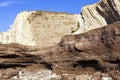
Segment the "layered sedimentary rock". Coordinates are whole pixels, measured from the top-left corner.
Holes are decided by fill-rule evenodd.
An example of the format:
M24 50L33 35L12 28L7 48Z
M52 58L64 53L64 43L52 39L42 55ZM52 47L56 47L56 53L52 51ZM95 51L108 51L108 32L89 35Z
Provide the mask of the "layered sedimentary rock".
M51 46L55 45L60 41L61 37L67 34L72 34L75 30L79 28L78 21L75 15L64 13L51 12L43 11L24 11L17 15L16 19L13 25L12 29L11 29L7 32L0 33L0 42L3 43L18 43L26 45L37 46L41 46L42 48L47 46Z
M105 25L110 24L112 23L120 20L120 7L119 3L120 5L120 0L100 0L100 2L96 3L95 4L86 6L82 8L81 14L79 19L80 23L80 27L77 32L73 33L76 34L83 33L89 31L89 30L105 26Z
M6 78L6 74L8 79L10 74L11 74L10 79L11 78L14 78L22 80L29 79L38 79L51 80L53 77L53 80L82 80L80 79L90 80L94 79L95 80L113 80L109 78L111 77L116 79L114 80L120 80L120 22L117 22L99 29L92 30L86 33L75 35L70 35L64 36L58 45L50 48L40 50L42 49L39 47L34 47L26 46L18 44L8 44L10 45L4 44L0 44L0 60L1 76L2 78ZM10 70L16 73L13 76L12 74L14 74L8 71ZM49 75L45 78L44 75ZM96 75L96 77L94 76L92 75ZM30 75L33 74L34 76Z

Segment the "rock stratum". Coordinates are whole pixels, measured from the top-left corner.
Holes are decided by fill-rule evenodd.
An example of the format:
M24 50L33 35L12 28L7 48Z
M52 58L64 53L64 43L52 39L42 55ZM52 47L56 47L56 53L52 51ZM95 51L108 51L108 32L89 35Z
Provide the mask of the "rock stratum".
M58 45L49 48L43 49L39 47L25 46L26 45L16 44L0 44L0 78L3 80L8 80L6 79L13 80L62 80L120 80L120 21L115 23L114 23L104 27L92 30L86 33L74 35L67 35L62 38Z
M10 43L17 43L32 46L41 46L41 48L43 48L56 45L60 40L62 36L69 34L77 34L86 32L92 29L98 28L120 20L120 0L100 0L100 2L90 5L83 7L81 14L72 14L62 13L43 11L25 11L20 13L16 18L12 28L6 32L0 33L0 42L9 44Z

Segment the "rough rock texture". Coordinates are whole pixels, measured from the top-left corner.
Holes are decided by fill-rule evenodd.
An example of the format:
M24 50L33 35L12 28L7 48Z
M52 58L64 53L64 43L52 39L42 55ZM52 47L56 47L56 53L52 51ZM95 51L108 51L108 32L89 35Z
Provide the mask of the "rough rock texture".
M13 78L18 80L19 79L26 80L33 79L33 78L37 80L84 80L82 79L89 80L113 80L112 77L116 80L120 80L120 21L115 23L114 23L99 29L92 30L86 33L76 35L72 35L64 36L61 41L57 46L50 47L45 49L40 50L42 49L39 47L34 47L26 46L18 44L0 44L0 71L2 79L7 78L5 79ZM27 75L29 74L35 74L33 75ZM40 79L36 79L36 77L38 78ZM46 77L44 76L49 75Z
M76 15L69 14L65 13L49 12L45 11L24 11L17 15L17 16L13 25L12 29L11 29L7 32L0 33L0 42L3 43L18 43L26 45L34 46L38 46L38 45L43 48L46 47L55 45L60 41L61 37L67 34L72 34L75 30L79 28L78 21L76 17Z
M80 27L77 32L73 33L76 34L83 33L89 31L89 30L105 26L106 25L120 20L120 7L119 3L120 5L120 0L99 0L101 1L95 4L86 6L82 8L81 15L79 19L80 25Z

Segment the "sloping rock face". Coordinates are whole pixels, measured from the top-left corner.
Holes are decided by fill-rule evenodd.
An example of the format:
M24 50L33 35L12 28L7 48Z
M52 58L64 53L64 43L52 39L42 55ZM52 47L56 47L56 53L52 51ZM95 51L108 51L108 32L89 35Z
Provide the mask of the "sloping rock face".
M90 5L83 7L82 12L81 10L81 15L79 19L80 23L80 27L77 32L73 33L76 34L83 33L89 31L89 30L105 26L105 25L110 24L112 23L120 20L120 7L119 3L120 5L120 0L99 0L101 1L95 4L91 5Z
M38 46L38 45L43 48L46 47L55 45L60 41L61 37L67 34L72 34L75 30L79 28L78 24L79 24L77 19L75 15L64 13L51 12L43 11L25 11L17 15L16 19L13 25L12 30L11 28L8 32L0 33L0 42L3 43L18 43L26 45L34 46Z
M34 47L26 46L18 44L8 44L10 45L4 44L0 44L0 68L1 77L2 79L7 78L5 79L13 78L19 80L34 79L32 78L39 80L113 80L112 77L116 80L120 80L120 21L115 23L114 23L99 29L92 30L86 33L75 35L70 35L64 36L58 45L45 49L40 50L42 49L39 47ZM44 76L49 75L46 77Z

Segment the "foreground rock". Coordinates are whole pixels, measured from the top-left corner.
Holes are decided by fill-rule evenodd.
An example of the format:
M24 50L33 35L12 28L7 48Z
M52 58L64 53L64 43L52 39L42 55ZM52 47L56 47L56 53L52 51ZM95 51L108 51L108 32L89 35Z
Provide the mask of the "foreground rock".
M41 50L41 48L37 47L33 47L17 44L8 44L10 45L4 44L0 44L0 66L1 70L0 71L2 79L8 79L10 78L25 80L35 79L40 80L80 80L84 78L85 76L86 80L88 77L91 80L92 77L96 80L112 80L111 77L120 80L120 31L120 22L117 22L110 25L106 26L102 28L96 29L83 34L73 35L64 36L59 44L55 46L47 48Z

